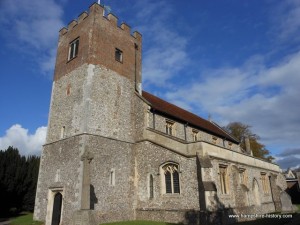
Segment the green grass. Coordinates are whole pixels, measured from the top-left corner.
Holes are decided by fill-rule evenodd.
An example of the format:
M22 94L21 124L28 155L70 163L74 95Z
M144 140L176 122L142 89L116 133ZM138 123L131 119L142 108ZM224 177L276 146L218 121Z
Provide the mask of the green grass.
M300 204L298 205L296 205L298 209L298 213L300 213Z
M110 223L100 224L103 225L177 225L173 223L158 222L148 221L125 221L123 222L118 222Z
M12 219L11 218L10 224L13 225L39 225L43 224L43 222L37 221L33 221L33 214L31 213L27 213L29 214L22 214L19 216Z

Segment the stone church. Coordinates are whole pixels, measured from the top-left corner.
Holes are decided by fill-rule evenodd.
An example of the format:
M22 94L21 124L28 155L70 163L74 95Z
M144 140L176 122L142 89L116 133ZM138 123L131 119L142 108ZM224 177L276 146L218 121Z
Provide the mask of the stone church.
M71 224L74 212L81 209L90 209L97 224L113 221L136 220L150 220L196 224L221 224L233 222L227 215L274 212L281 209L280 194L286 187L285 180L278 165L253 157L250 149L241 149L238 141L213 122L200 117L142 90L141 86L142 76L142 35L137 32L131 33L130 27L123 22L119 27L117 17L112 14L104 16L103 7L96 3L90 6L89 11L81 13L77 19L70 22L68 27L60 30L51 99L47 138L42 152L35 204L34 219L44 221L46 225Z

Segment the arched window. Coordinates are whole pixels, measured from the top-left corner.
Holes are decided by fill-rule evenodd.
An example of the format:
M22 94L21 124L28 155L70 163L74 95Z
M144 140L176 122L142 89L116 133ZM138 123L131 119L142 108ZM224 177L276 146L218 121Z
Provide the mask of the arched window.
M172 163L168 163L170 164L167 164L162 167L163 174L164 190L165 188L164 193L171 194L178 193L179 195L180 191L180 185L179 170L178 165Z

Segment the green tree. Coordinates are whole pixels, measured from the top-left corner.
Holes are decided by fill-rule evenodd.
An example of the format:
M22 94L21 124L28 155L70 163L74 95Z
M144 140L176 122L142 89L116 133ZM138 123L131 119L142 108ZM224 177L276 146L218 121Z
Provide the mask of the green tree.
M260 137L252 132L249 125L241 123L242 122L230 122L225 128L224 126L225 130L238 140L239 140L243 149L246 149L245 142L245 137L248 137L250 142L250 146L253 153L253 156L270 161L271 163L274 158L270 155L270 154L269 150L267 150L265 145L261 143L260 142Z
M33 211L35 194L38 174L39 166L39 162L40 158L36 156L32 156L26 157L20 155L18 149L10 146L5 150L0 152L0 214L7 215L11 212L17 212L22 210Z

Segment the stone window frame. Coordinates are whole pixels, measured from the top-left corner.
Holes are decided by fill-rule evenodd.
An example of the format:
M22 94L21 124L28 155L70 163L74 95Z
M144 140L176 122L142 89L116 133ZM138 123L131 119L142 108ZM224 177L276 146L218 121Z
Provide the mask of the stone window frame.
M223 164L219 164L219 169L218 173L219 177L220 190L220 194L225 195L226 195L230 194L229 181L229 165Z
M212 143L216 145L217 143L218 137L214 136L212 136Z
M173 121L169 119L165 119L165 124L166 134L172 136L176 136L176 128L175 130L176 126L176 123Z
M160 166L161 184L161 193L166 196L173 196L180 195L182 192L181 186L181 182L180 167L178 163L174 162L166 162ZM166 184L167 182L166 177L167 173L165 172L169 172L170 174L170 185L169 190Z
M115 170L113 167L110 171L109 176L109 186L115 186L115 180L116 182L115 174Z
M79 37L76 38L72 41L69 43L68 62L69 61L77 57L78 56L79 48Z
M152 174L148 174L148 196L150 200L153 199L154 199L154 175Z
M269 183L268 180L267 173L265 172L261 172L260 175L261 175L261 179L263 192L264 194L268 194L270 191Z
M66 133L65 135L66 131L66 127L64 126L62 126L61 129L60 135L60 139L66 138L65 137Z
M239 168L239 176L240 184L242 184L246 186L247 186L248 180L248 170L247 172L246 168Z
M66 90L66 96L70 96L71 92L71 84L68 84Z
M118 48L115 48L115 60L121 63L123 63L123 51Z
M199 130L195 129L192 129L192 138L194 142L199 141Z

